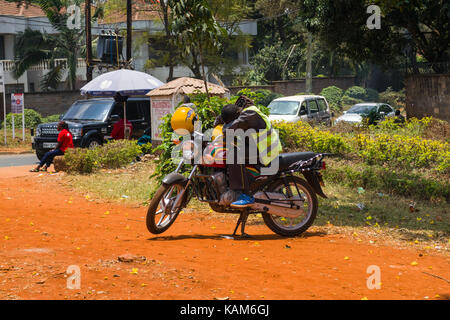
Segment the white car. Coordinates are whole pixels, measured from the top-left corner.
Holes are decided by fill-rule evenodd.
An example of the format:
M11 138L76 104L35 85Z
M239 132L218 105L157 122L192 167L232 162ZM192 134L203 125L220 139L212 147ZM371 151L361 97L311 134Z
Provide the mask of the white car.
M335 120L335 124L340 122L344 122L356 124L360 124L362 122L363 116L368 114L373 111L375 111L377 115L375 116L377 121L384 119L386 117L391 117L395 115L395 111L390 105L383 103L361 103L353 106L348 110L344 112L344 114Z
M269 120L274 121L283 121L293 123L300 121L317 122L331 125L331 113L325 97L313 95L300 95L296 96L291 96L279 98L272 101L267 107L270 109Z

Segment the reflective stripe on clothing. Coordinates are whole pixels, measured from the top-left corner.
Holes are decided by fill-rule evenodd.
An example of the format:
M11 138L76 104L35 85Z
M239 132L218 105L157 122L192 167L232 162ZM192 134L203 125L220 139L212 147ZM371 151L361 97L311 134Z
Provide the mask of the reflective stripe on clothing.
M242 110L245 111L250 110L256 112L264 121L266 125L265 129L258 132L251 134L257 146L259 152L259 156L261 163L267 166L281 153L282 147L277 133L274 129L273 131L270 121L267 116L263 113L255 106L251 106Z

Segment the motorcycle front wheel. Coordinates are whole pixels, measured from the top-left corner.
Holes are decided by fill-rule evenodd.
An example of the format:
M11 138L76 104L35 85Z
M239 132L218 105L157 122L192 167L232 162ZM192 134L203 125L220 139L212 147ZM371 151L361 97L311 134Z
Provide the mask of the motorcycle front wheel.
M274 232L282 236L293 237L300 235L310 227L314 221L318 210L318 203L317 196L308 182L298 177L294 176L286 181L282 179L277 180L268 187L268 192L282 193L288 198L299 199L294 201L299 207L299 216L295 218L286 218L266 213L262 213L265 224Z
M185 186L178 184L167 185L163 184L159 188L153 197L148 208L146 220L147 229L154 234L159 234L164 232L173 224L182 208L182 205L178 208L174 208L175 199L184 190Z

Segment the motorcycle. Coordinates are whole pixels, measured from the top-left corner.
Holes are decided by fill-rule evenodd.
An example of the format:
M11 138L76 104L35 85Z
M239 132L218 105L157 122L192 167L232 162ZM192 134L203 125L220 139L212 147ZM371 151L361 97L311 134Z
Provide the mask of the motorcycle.
M208 203L212 210L221 213L240 214L239 218L233 233L229 238L234 238L238 228L241 224L241 237L249 237L245 232L245 225L250 214L261 214L266 225L276 234L287 237L295 237L306 231L312 224L317 214L318 208L318 202L317 195L327 198L322 189L323 183L322 175L320 171L326 168L324 158L328 154L309 152L284 153L278 156L279 166L277 174L268 175L260 175L251 186L251 192L256 202L247 208L235 208L230 206L237 198L237 194L229 188L225 159L227 150L221 142L214 141L201 143L203 153L199 164L193 164L188 175L182 175L179 171L195 157L197 147L194 140L183 141L180 145L184 155L175 171L163 178L161 185L152 199L149 205L146 218L146 224L149 231L154 234L160 234L166 231L175 221L179 214L188 204L192 197L196 197L199 201ZM193 135L203 135L195 131Z

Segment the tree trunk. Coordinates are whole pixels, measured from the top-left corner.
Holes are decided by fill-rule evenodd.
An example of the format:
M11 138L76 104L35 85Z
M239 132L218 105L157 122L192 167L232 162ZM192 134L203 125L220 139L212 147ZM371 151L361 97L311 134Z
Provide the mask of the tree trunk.
M174 79L173 75L175 63L174 61L176 56L176 48L173 48L172 41L172 34L169 27L169 20L168 7L165 2L166 1L159 1L160 6L163 16L163 20L164 28L166 35L167 41L170 45L169 46L170 50L169 51L169 75L166 81L168 82Z
M307 37L307 51L306 70L306 93L312 93L312 35L309 31Z
M131 0L127 0L127 36L126 43L127 41L126 55L126 59L129 63L132 57L132 2Z
M207 97L208 101L210 101L210 97L208 89L206 75L205 70L205 66L204 62L203 53L201 42L199 44L199 51L201 63L203 75L203 79L205 87Z
M92 69L91 65L92 55L92 47L91 26L91 0L86 0L85 3L85 13L86 43L86 74L87 82L91 81L92 79Z

